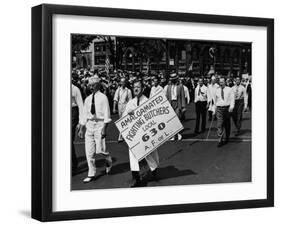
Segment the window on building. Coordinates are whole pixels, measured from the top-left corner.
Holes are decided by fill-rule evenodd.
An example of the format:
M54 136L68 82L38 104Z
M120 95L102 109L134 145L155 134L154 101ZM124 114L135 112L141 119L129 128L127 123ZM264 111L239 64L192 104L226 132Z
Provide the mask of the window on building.
M105 64L105 55L101 56L95 56L95 65L98 65Z

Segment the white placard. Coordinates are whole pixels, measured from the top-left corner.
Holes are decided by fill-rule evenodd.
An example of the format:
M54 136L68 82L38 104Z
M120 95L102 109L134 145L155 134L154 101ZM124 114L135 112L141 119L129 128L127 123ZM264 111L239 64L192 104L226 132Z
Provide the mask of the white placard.
M132 152L136 159L141 160L180 131L184 128L179 119L166 97L164 92L160 91L152 97L142 104L135 109L133 114L129 115L129 113L117 121L115 123L122 136L125 140L129 147L129 150Z

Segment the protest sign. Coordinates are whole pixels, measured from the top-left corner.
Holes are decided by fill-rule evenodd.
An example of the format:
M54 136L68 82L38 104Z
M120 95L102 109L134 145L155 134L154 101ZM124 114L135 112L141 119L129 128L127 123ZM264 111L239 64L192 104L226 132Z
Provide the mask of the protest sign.
M139 106L134 110L134 114L130 115L126 115L117 121L115 123L118 129L128 145L130 150L133 154L139 161L144 158L152 152L157 148L179 132L183 127L175 112L171 106L165 95L163 91L160 91L152 97L145 102Z

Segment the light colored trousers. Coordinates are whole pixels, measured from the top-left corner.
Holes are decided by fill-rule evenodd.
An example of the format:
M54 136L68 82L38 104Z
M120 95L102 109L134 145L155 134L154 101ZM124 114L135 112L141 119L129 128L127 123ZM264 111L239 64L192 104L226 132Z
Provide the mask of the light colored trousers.
M118 102L118 110L119 118L121 118L122 117L124 112L126 108L126 104L128 103L122 103Z
M152 152L152 153L145 157L145 159L151 171L154 171L159 165L159 158L158 151L156 150ZM135 157L129 149L129 153L130 167L131 171L140 171L139 162Z
M102 133L102 129L104 126L104 122L102 121L88 121L86 125L85 142L85 152L88 165L88 176L91 177L95 176L96 172L95 155L97 154L101 154L105 157L106 161L111 163L112 161L111 157L109 153L106 149L105 139L101 139Z
M119 118L121 118L122 117L124 112L126 108L126 103L120 103L119 101L118 106L118 110ZM120 140L122 138L121 133L119 133L118 140Z

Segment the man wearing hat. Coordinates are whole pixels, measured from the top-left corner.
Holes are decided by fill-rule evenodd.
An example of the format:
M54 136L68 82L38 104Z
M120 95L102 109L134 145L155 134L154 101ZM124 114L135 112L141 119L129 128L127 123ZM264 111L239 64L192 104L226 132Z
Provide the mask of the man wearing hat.
M186 104L187 106L190 102L190 96L188 87L186 86L186 82L184 78L180 78L180 81L179 82L181 86L182 86L184 90L184 94L186 102ZM181 120L184 121L185 119L185 112L182 112L181 116Z
M214 110L215 112L215 107L214 103L215 101L215 97L216 91L219 86L216 82L216 77L214 75L211 77L211 81L209 85L208 86L208 116L209 121L211 121L213 116L212 117Z
M237 129L236 134L237 135L239 135L241 127L242 121L242 117L243 111L246 111L248 102L247 96L246 89L241 83L240 77L236 77L235 84L236 85L232 87L232 89L234 93L235 102L235 106L231 115L236 128Z
M178 77L176 73L174 73L170 75L170 83L167 84L164 88L165 93L167 97L167 98L178 117L181 118L182 111L183 112L185 112L186 107L186 103L185 99L184 90L183 86L178 83ZM180 134L177 134L177 139L181 141L182 137ZM175 140L175 137L174 137L170 140Z
M126 78L124 77L122 77L120 81L120 85L115 92L114 97L113 109L113 113L116 113L117 111L117 105L118 107L118 113L120 118L122 117L126 107L126 105L128 102L128 101L132 99L132 95L131 90L126 87ZM120 133L119 132L118 141L119 142L123 141L123 139Z
M143 82L144 88L143 93L148 99L151 91L151 89L149 81L150 80L149 75L148 77L147 75L143 77Z
M78 133L79 137L84 138L85 127L86 128L85 139L85 149L88 166L88 176L82 182L86 183L90 182L95 179L96 174L95 155L100 154L104 156L106 161L106 173L110 173L109 172L112 166L112 161L111 157L109 153L106 149L105 141L106 135L106 131L108 123L111 122L110 113L110 109L108 100L107 96L100 92L101 85L99 76L95 75L89 78L89 85L93 93L87 97L84 104L83 116L82 121L82 125Z
M203 82L203 78L199 78L197 87L195 89L195 94L194 92L195 100L194 98L196 114L196 119L195 134L198 134L199 132L199 127L200 121L201 119L201 130L200 132L203 133L205 132L206 124L207 103L208 97L207 87L205 86Z

